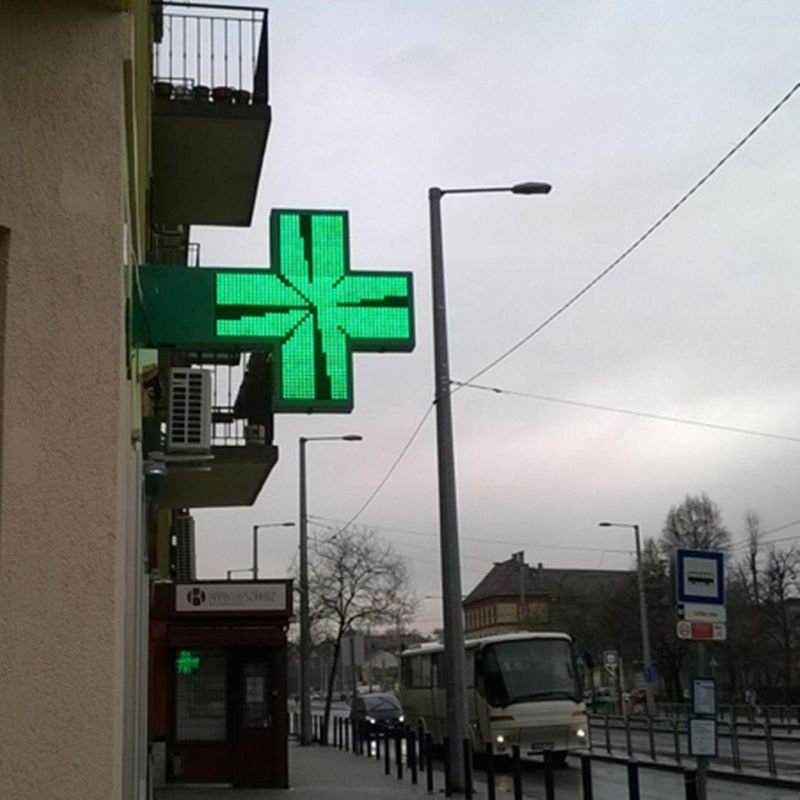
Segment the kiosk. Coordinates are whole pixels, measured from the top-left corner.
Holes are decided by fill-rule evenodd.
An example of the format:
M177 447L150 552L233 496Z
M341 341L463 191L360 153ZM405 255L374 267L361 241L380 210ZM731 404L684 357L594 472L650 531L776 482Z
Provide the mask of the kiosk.
M245 787L288 787L288 726L286 701L287 649L286 631L291 617L292 585L291 580L264 580L256 581L211 581L186 584L156 583L150 619L149 739L163 756L162 780L168 783L221 783Z

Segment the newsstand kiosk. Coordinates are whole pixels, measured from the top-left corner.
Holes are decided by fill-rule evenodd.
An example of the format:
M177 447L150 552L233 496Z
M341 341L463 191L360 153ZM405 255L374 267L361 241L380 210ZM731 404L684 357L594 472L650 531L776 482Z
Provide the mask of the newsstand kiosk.
M161 752L163 759L161 779L167 783L217 783L255 787L288 787L288 729L286 699L287 655L286 633L292 611L292 582L288 580L213 581L184 584L155 584L150 623L149 722L151 744Z

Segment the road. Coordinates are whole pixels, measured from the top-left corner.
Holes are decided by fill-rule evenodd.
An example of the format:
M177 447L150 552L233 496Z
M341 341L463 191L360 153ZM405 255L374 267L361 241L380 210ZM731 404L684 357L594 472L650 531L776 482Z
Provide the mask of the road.
M684 797L684 781L682 772L648 768L646 758L641 758L642 754L650 754L649 738L646 732L631 732L632 749L641 757L639 775L642 800L679 800ZM755 785L738 780L710 777L708 800L797 800L800 790L793 788L775 788L761 784ZM592 761L594 800L624 800L627 796L627 773L625 765ZM555 770L556 800L583 800L579 759L571 757L566 767ZM776 762L782 774L800 778L800 742L775 742ZM739 745L743 766L763 774L766 770L766 758L763 738L746 739L740 736ZM523 791L525 798L544 799L544 769L541 761L525 762L523 769ZM656 754L661 761L674 763L674 736L662 731L655 734ZM509 763L500 761L497 766L497 788L509 792L513 791L513 780ZM610 729L612 753L623 757L626 752L626 737L623 729ZM605 730L593 726L595 753L605 753ZM719 764L731 764L729 740L722 736ZM332 710L332 716L345 716L350 712L347 704L336 702ZM680 745L684 758L684 766L692 766L692 760L686 757L687 747L686 737L682 736ZM442 788L443 780L441 764L437 763L436 789ZM313 714L322 714L324 704L313 702ZM479 783L485 779L483 773L478 768L474 776ZM480 791L477 797L485 797L485 791ZM376 762L376 770L382 769L380 762Z

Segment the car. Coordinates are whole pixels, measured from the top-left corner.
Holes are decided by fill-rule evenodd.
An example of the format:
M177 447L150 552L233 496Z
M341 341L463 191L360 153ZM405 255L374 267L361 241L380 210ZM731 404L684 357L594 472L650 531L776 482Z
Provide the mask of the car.
M368 693L356 697L351 707L350 719L365 724L368 737L389 731L400 729L404 721L403 711L400 702L393 693Z

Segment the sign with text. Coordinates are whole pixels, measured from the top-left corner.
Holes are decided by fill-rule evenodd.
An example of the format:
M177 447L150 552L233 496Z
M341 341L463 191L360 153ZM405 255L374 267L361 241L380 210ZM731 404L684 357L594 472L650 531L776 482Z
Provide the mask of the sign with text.
M696 717L697 718L690 718L688 724L689 751L691 756L696 757L714 757L718 756L717 727L716 719Z
M697 603L678 603L677 610L678 619L694 622L726 622L726 608L722 605L717 605Z
M144 265L137 267L133 320L133 345L140 348L170 348L202 352L271 351L274 363L272 409L279 412L351 412L353 407L353 352L412 351L414 342L412 274L405 272L350 271L348 219L346 211L273 210L270 219L271 269L243 268L190 268Z
M692 715L709 716L716 718L718 709L717 699L718 695L717 684L715 678L697 677L693 677L691 687L691 697Z
M723 553L717 551L681 549L675 550L676 592L676 603L681 604L700 604L723 605L725 601L724 558Z
M175 608L176 612L206 613L210 612L265 611L286 611L288 607L287 582L277 581L270 583L254 581L246 582L176 584L175 589Z
M682 620L677 622L676 631L678 639L702 641L724 641L727 637L726 623L694 622Z

